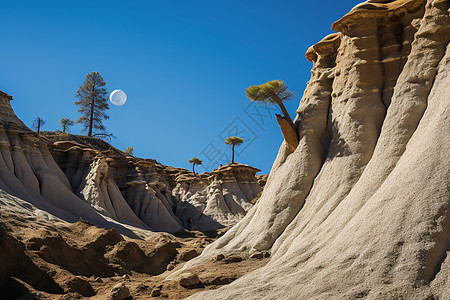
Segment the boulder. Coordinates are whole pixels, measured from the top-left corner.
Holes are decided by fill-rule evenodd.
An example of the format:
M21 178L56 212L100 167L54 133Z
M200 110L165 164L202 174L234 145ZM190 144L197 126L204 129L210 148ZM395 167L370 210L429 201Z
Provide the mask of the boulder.
M191 288L199 285L200 284L200 280L197 274L192 273L188 272L181 275L179 281L180 285L186 288Z
M129 288L124 284L126 283L120 283L116 285L111 289L111 290L108 297L109 300L123 300L128 298L129 296L130 298L130 293Z

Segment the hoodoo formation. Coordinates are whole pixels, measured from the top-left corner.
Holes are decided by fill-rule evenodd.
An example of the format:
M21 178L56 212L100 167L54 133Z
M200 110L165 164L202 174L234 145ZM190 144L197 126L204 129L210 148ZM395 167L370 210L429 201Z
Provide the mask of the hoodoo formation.
M293 127L279 120L285 139L280 148L269 176L257 175L258 168L232 162L209 173L196 174L184 169L165 166L152 159L142 159L128 155L97 139L78 136L63 138L53 133L36 134L21 122L11 107L12 96L0 91L0 292L0 299L13 299L23 296L50 299L90 297L115 299L161 297L172 299L371 299L450 299L450 135L450 45L450 4L448 0L369 0L355 7L331 27L335 31L307 50L306 57L312 64L311 76L299 105Z
M450 35L449 1L399 1L367 1L357 6L332 26L337 33L327 37L309 49L305 56L313 63L311 77L300 103L295 122L300 138L299 145L293 153L283 144L274 163L262 196L245 218L218 240L206 248L201 256L187 263L181 273L221 255L237 254L248 257L257 252L270 251L271 259L267 265L217 290L192 295L192 299L321 299L363 298L374 299L450 299L449 281L450 267L450 193L448 188L450 160L450 100L450 52L448 44Z

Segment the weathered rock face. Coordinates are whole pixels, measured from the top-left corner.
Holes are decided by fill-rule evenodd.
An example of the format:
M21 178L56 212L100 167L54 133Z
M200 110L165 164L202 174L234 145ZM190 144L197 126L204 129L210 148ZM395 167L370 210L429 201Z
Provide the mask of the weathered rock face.
M411 299L450 298L448 283L450 268L450 201L449 181L450 117L450 50L448 44L450 37L449 2L440 0L399 0L395 1L365 1L332 26L337 33L326 38L308 50L307 57L313 64L311 77L297 111L296 124L300 138L299 145L292 154L283 142L274 164L263 193L256 206L245 218L209 247L197 258L187 263L183 271L221 254L241 252L242 256L269 250L273 256L269 264L218 290L194 295L191 299L277 299L288 298L311 299L357 298L382 299L404 298Z
M189 176L183 175L178 177L177 181L177 185L173 191L173 195L177 198L176 214L183 222L188 227L199 230L208 230L231 226L239 222L254 205L250 202L263 190L254 175L261 170L246 165L235 163L230 163L213 171L209 177L204 174L197 176Z
M205 173L194 176L190 171L161 165L150 159L142 160L130 156L126 157L115 149L103 150L94 150L72 141L58 141L53 144L51 151L57 163L64 172L77 196L83 199L101 213L115 220L141 226L147 226L154 231L163 231L174 232L179 231L182 227L204 231L217 229L234 225L245 216L246 212L252 207L251 201L259 194L262 189L255 176L259 169L240 164L230 164L220 168L211 173ZM72 137L76 139L81 137Z
M0 146L2 154L0 158L0 188L6 192L27 201L68 221L72 221L82 218L102 227L123 227L119 223L128 224L135 227L156 231L177 232L184 226L202 230L210 230L233 225L243 218L246 212L253 206L250 201L256 197L261 189L256 180L255 173L260 170L244 165L235 165L222 168L214 173L193 177L189 171L183 169L164 166L151 159L139 159L125 155L108 144L88 137L72 136L71 141L58 141L58 134L47 134L45 139L38 137L19 120L14 113L10 104L12 97L2 92L0 96Z
M46 211L63 220L72 222L82 218L102 227L109 228L113 227L125 234L135 236L125 225L120 224L97 212L85 201L76 196L67 178L54 160L48 148L49 143L38 137L21 122L14 113L10 104L12 97L2 92L0 92L0 190L24 200L29 203L28 207L31 212L39 209Z
M148 227L154 231L162 231L175 232L181 229L180 222L173 212L175 204L172 199L170 187L164 177L165 172L158 170L154 160L139 160L132 157L127 157L112 150L101 151L88 148L74 142L68 141L66 142L54 142L52 149L52 153L56 161L69 180L73 189L79 197L83 199L101 213L116 220L140 226Z

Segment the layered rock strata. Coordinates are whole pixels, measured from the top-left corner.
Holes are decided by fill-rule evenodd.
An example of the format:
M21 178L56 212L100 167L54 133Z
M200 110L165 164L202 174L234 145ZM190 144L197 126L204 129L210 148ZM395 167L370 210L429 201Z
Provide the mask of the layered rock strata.
M26 201L30 204L30 210L40 209L46 211L63 220L72 222L81 218L105 228L115 228L124 234L135 237L137 236L126 225L116 222L107 216L100 214L85 201L76 196L68 180L53 158L49 150L49 143L38 137L20 121L14 113L10 104L12 97L1 91L0 99L0 190Z
M54 142L52 149L53 156L69 180L77 196L83 199L101 213L114 219L140 226L148 227L154 231L162 231L175 232L181 229L180 222L173 212L174 203L172 202L171 191L164 179L156 170L155 161L151 160L138 160L132 157L123 155L112 150L101 151L83 147L80 143L68 142Z
M113 226L120 227L125 224L144 229L155 231L178 232L182 227L204 230L210 230L233 225L239 221L252 206L251 202L262 189L254 176L258 169L239 164L221 168L210 174L206 173L196 177L188 170L164 166L151 159L140 159L128 156L104 142L89 137L70 136L71 140L61 141L57 134L47 133L45 138L39 137L22 123L14 113L10 104L12 97L1 91L0 134L0 189L29 202L44 210L57 213L56 215L68 221L72 221L82 218L95 224L109 228Z
M176 214L186 225L198 230L209 230L232 226L242 219L245 215L254 205L250 202L259 195L262 189L255 176L260 170L250 166L237 163L230 163L213 171L210 176L204 176L207 174L200 174L200 176L179 176L177 179L177 185L173 191L177 203L176 210Z
M218 256L236 253L246 257L255 252L271 251L270 264L218 290L194 295L192 299L208 298L213 299L279 299L283 298L310 299L365 298L372 299L428 299L435 298L450 299L448 284L450 241L450 195L448 187L450 176L449 102L450 52L448 44L450 35L449 1L398 0L394 1L365 1L332 26L338 33L329 36L308 50L307 57L313 64L311 77L299 106L295 123L300 137L299 145L292 154L283 141L263 193L256 206L245 218L204 251L201 256L188 263L183 271Z
M238 222L252 206L251 202L262 189L255 176L260 170L249 166L236 163L221 167L211 173L203 173L195 176L188 170L164 166L151 159L144 160L121 154L116 148L102 151L86 148L82 145L72 141L58 141L53 143L51 151L56 161L68 178L75 193L100 212L114 219L141 226L144 224L154 231L162 231L175 232L184 227L190 229L206 231L231 226Z

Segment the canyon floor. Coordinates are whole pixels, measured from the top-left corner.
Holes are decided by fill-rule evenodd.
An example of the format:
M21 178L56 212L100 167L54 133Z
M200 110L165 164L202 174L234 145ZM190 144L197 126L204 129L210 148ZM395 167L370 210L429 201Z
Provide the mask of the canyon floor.
M155 233L146 239L132 239L122 236L114 229L106 230L83 220L73 223L52 225L29 216L17 214L13 215L2 212L0 248L6 261L2 261L2 272L15 274L0 289L7 292L0 295L0 299L123 299L127 292L114 293L114 288L124 284L120 289L129 291L129 299L143 299L154 298L182 299L200 291L214 289L229 283L247 273L265 265L269 259L263 257L240 260L239 256L216 258L189 271L199 277L199 283L189 283L183 287L178 280L165 281L166 277L178 270L189 260L199 255L205 247L224 233L226 229L204 233L197 231L183 231L175 235L164 233Z

